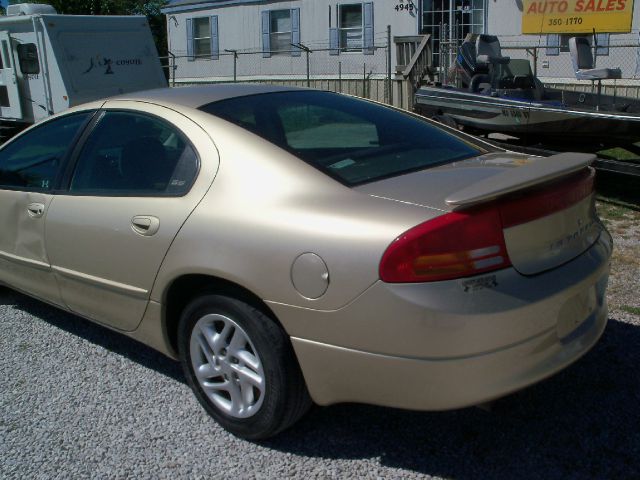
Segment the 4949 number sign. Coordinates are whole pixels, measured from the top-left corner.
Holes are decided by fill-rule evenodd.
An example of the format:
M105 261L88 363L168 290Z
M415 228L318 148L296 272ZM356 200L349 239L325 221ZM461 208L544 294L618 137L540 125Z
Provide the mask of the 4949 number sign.
M401 3L399 4L398 4L394 7L397 12L401 12L404 11L409 12L413 12L416 8L414 4L413 3L403 4L405 3Z

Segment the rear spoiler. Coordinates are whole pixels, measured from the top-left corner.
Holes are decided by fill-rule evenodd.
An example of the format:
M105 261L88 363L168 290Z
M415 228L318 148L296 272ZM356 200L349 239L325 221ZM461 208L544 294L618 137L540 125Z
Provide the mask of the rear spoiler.
M580 170L588 166L596 159L596 155L583 153L563 153L551 156L532 159L531 163L518 167L511 168L502 173L469 186L450 195L445 200L446 204L456 208L465 207L490 201L507 194L558 178Z

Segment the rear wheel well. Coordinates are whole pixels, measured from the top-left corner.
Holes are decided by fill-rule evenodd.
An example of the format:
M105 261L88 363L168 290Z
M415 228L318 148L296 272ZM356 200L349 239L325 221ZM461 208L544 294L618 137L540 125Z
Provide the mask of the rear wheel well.
M190 274L175 279L171 284L164 297L164 325L168 341L174 353L178 352L177 341L177 333L181 315L187 305L197 297L206 293L212 293L224 295L243 301L257 309L272 319L282 328L281 324L268 306L256 295L247 289L233 282L218 277L200 274Z

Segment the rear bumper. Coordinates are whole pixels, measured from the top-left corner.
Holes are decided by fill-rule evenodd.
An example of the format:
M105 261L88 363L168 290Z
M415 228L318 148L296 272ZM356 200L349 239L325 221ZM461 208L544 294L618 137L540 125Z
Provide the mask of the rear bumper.
M465 407L499 397L537 382L563 369L586 353L599 339L607 323L606 285L608 280L611 240L606 231L587 252L560 268L532 277L525 277L511 269L479 277L479 282L457 281L412 285L391 285L379 282L347 306L337 311L315 311L274 304L272 308L290 335L311 395L315 402L322 405L344 402L357 402L421 410L439 410Z
M580 333L567 342L560 341L554 329L514 347L472 357L436 360L408 358L375 354L294 338L292 340L296 353L302 364L305 377L314 401L321 405L345 402L365 403L418 410L442 410L460 408L481 403L507 394L537 382L565 368L586 353L597 341L604 330L607 320L606 307L596 315L592 315L579 327Z

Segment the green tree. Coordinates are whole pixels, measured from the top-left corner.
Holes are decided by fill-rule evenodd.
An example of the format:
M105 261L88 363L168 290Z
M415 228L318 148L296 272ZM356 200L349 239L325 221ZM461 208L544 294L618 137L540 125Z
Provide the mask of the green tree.
M26 2L23 0L9 0L9 4L26 3L44 3L52 5L58 13L72 15L145 15L148 19L151 30L160 56L167 56L167 51L166 27L163 15L160 10L167 2L167 0L41 0L30 2Z

